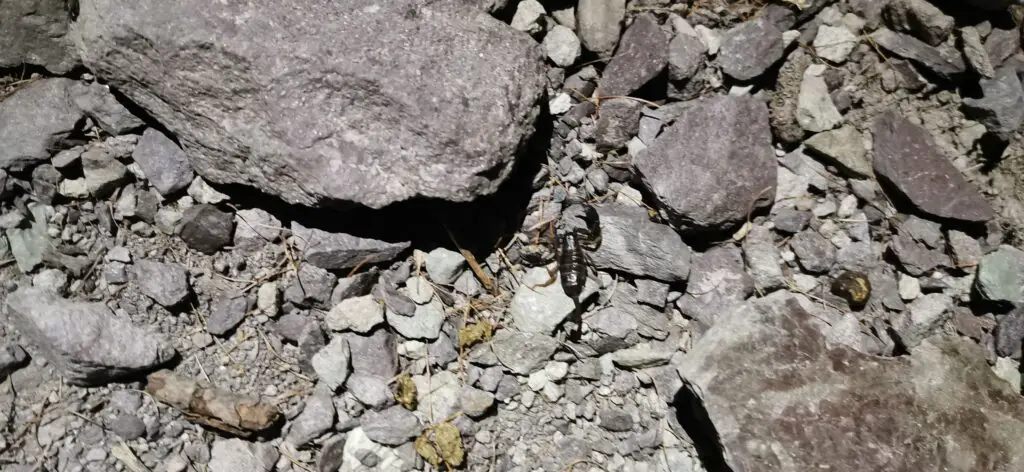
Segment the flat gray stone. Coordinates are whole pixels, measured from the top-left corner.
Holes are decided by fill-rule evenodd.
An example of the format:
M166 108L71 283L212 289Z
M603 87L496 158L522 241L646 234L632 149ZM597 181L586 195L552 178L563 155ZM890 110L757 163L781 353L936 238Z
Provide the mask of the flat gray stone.
M668 226L650 221L645 209L617 204L607 204L595 207L599 215L602 237L602 241L598 249L590 254L591 260L597 268L614 270L628 273L640 277L646 277L671 283L687 280L690 268L690 249L678 234Z
M985 40L984 47L991 65L996 66L1000 65L1010 57L1020 51L1022 39L1018 29L1005 29L993 28Z
M743 240L742 246L744 259L747 267L747 271L753 279L756 287L762 291L771 291L783 287L787 281L782 270L783 262L771 230L763 225L754 225Z
M635 164L643 183L674 220L683 226L721 230L743 223L751 210L770 205L775 199L777 163L771 145L768 110L763 101L752 97L720 96L692 101L683 111L675 123L663 131L651 146L636 157ZM691 177L684 179L677 178L684 175Z
M298 306L324 308L328 307L333 289L337 281L337 277L324 269L308 264L302 264L299 268L298 272L284 293L285 299Z
M871 40L883 49L928 69L943 78L950 79L965 72L966 65L958 51L953 51L933 47L911 36L903 34L887 29L881 28L870 35Z
M833 102L826 83L821 74L825 69L817 64L806 69L800 90L796 113L797 121L804 130L811 132L818 132L830 130L838 126L843 122L843 118Z
M297 447L305 446L328 431L333 427L336 416L335 406L331 396L323 394L314 394L306 398L302 412L290 422L291 426L286 441Z
M233 247L244 249L256 249L274 241L280 236L282 227L280 220L264 210L257 208L239 210L235 214L235 228L233 236Z
M319 378L331 391L335 391L344 384L351 372L350 363L350 350L345 338L340 336L333 336L329 343L312 356L311 365Z
M630 415L617 407L612 406L602 409L598 414L600 426L608 431L617 432L625 432L633 430L634 421Z
M865 355L841 345L827 345L823 325L787 295L772 296L723 314L718 323L697 341L678 366L685 383L675 407L701 410L721 440L723 466L732 470L765 471L828 469L839 471L890 470L894 469L975 471L977 461L959 461L939 451L957 450L956 457L986 457L985 470L1017 470L1024 467L1024 446L1014 439L1024 433L1024 417L1020 395L990 371L978 346L948 337L925 341L907 356L888 358ZM834 441L836 437L855 437L855 441ZM832 453L820 454L824 447ZM772 437L769 445L763 438Z
M468 264L465 258L461 253L443 248L438 248L428 252L426 260L425 267L428 275L433 282L442 285L451 285L466 268Z
M707 47L695 36L677 33L669 43L668 54L669 77L673 81L686 81L694 77L704 64L706 59Z
M714 247L694 257L689 280L684 294L675 303L682 313L698 321L705 327L713 325L718 316L754 293L754 279L745 272L741 250L734 246L724 245Z
M101 129L114 136L121 135L145 126L144 122L134 115L115 98L107 85L96 83L88 84L76 83L71 86L68 92L72 99L73 103Z
M460 396L460 404L463 412L471 418L480 418L486 415L491 409L494 404L495 396L489 392L466 386L461 389Z
M172 5L155 0L126 4L112 0L83 3L76 24L76 44L87 68L149 113L179 139L196 172L212 183L248 185L293 204L314 206L349 202L375 208L419 197L463 202L495 192L511 171L518 149L533 133L546 83L542 49L531 39L466 2L403 0L381 3L370 0L308 4L296 11L291 4L272 1L215 3L193 0ZM507 99L497 104L485 90L502 90ZM195 47L208 42L217 37L216 48Z
M137 416L133 414L118 414L108 425L113 432L122 439L126 441L132 441L146 435L146 424Z
M654 16L650 14L641 14L635 18L633 23L624 32L614 55L605 68L598 86L598 90L601 96L629 96L650 82L664 71L667 64L669 37L661 28Z
M133 160L138 163L149 182L164 196L170 196L188 187L192 182L194 175L188 157L182 149L162 132L153 128L147 128L143 133L132 155Z
M354 472L363 472L367 470L393 470L398 471L410 469L414 466L415 462L406 462L399 454L397 449L382 445L370 439L360 426L348 432L343 442L343 451L340 459L332 459L331 464L340 464L339 467L331 468L327 466L322 466L321 471Z
M184 267L176 263L165 263L144 259L136 262L131 269L132 280L137 284L141 292L163 306L169 308L177 307L190 296L191 290L188 280L188 273Z
M22 288L8 295L6 305L12 325L23 335L30 339L40 355L60 367L67 383L83 386L97 386L132 375L139 375L155 369L174 357L174 349L168 341L151 330L132 324L129 320L115 316L103 303L77 302L61 298L51 292L37 288Z
M527 333L537 333L550 335L576 310L576 304L573 299L566 295L561 285L560 276L556 274L556 280L547 286L541 286L549 277L546 268L533 268L523 277L524 283L517 288L510 303L508 311L518 330Z
M1008 141L1021 127L1024 122L1024 91L1015 69L1004 67L996 71L992 79L981 79L979 83L982 94L981 98L967 98L963 100L964 113L969 117L985 125L988 132L1004 141Z
M670 289L669 285L660 281L647 279L637 279L633 281L637 288L637 301L651 306L657 308L663 308L666 302Z
M545 7L536 0L519 0L515 13L510 23L511 28L531 34L538 33L543 30L541 24L546 13Z
M433 341L440 335L445 316L444 305L437 299L428 304L417 306L412 316L404 316L386 309L386 321L396 332L406 339Z
M351 334L344 335L349 345L351 356L351 363L353 372L385 378L392 378L397 374L399 366L396 347L396 336L385 329L381 328L366 336Z
M920 297L909 303L905 312L892 323L895 334L901 344L906 348L913 348L918 346L927 338L939 332L943 324L950 320L953 315L952 309L953 301L949 296L941 293L930 293Z
M982 299L995 302L1016 303L1014 304L1024 303L1024 251L1008 245L1001 245L998 249L984 256L980 262L974 284L978 294Z
M548 58L559 67L568 67L575 63L582 51L581 42L574 31L562 25L556 25L544 36L543 46Z
M862 135L851 125L844 125L838 128L813 135L805 141L806 147L816 155L825 158L831 164L835 165L849 176L857 178L867 178L873 176L872 160Z
M199 204L188 208L183 213L176 232L179 236L189 247L205 254L213 254L231 243L233 238L234 224L234 214L223 211L211 204Z
M270 472L274 467L280 455L278 449L269 443L251 442L235 438L230 439L215 439L210 450L210 459L207 467L210 472L234 472L243 470L254 472Z
M639 122L643 105L636 100L625 98L611 98L602 101L597 126L597 145L600 150L613 150L623 148L639 131Z
M626 0L580 0L577 5L576 13L577 29L582 44L588 50L602 56L610 56L618 44L622 25L626 11Z
M960 29L960 34L965 60L970 67L979 75L986 78L993 78L995 74L995 70L983 43L980 34L975 27L967 26Z
M449 371L435 372L431 375L417 375L412 377L417 387L418 398L417 411L421 416L435 423L447 418L459 411L460 405L459 395L461 388L461 381L457 375Z
M848 28L842 25L835 26L823 25L818 28L817 33L812 44L817 55L822 58L836 64L840 64L846 61L850 54L859 43L857 36L852 33Z
M831 242L816 231L809 229L796 234L790 241L790 247L795 254L801 267L807 272L817 274L828 272L835 263L836 259L836 248Z
M32 214L32 218L28 226L20 226L6 229L5 233L10 253L14 258L20 271L27 274L43 263L44 256L50 249L52 243L48 233L48 222L54 211L52 207L35 203L29 203L29 209Z
M936 46L945 41L952 33L955 23L953 17L946 15L937 7L926 0L894 0L887 3L882 12L883 18L890 27L898 31L912 34L929 45Z
M82 167L87 189L94 197L107 197L117 189L127 183L130 179L127 167L116 159L117 157L112 149L102 146L94 146L85 151L81 156Z
M954 230L949 230L947 238L949 242L949 247L952 254L955 267L963 269L967 269L978 266L983 256L983 253L980 242L976 239L960 231Z
M0 102L0 142L5 143L0 149L0 170L24 171L49 159L52 152L62 149L62 141L69 136L82 116L82 112L68 99L67 92L74 81L62 78L53 78L37 80L25 86Z
M992 207L974 186L966 180L939 148L931 134L923 128L912 123L894 111L889 111L878 117L873 124L874 169L878 178L924 213L937 217L972 222L985 222L993 217Z
M1008 357L1019 361L1022 357L1022 341L1024 341L1024 308L1018 307L1007 313L996 317L997 324L994 332L996 353L1000 356Z
M53 74L65 74L81 64L81 60L69 35L71 18L68 3L62 0L32 0L28 1L8 1L0 5L0 31L4 32L5 44L0 53L0 68L18 69L26 65L34 65L43 67Z
M389 379L370 375L366 375L353 372L346 381L345 390L350 393L361 403L370 409L377 410L381 408L394 400L393 393L389 384Z
M783 57L785 49L782 32L773 22L763 16L759 16L753 19L743 22L726 32L723 37L717 60L723 72L733 78L740 81L748 81L759 77Z
M367 295L343 300L332 308L325 317L326 326L330 329L336 331L346 331L350 330L359 333L369 333L375 327L384 322L384 307L372 296Z
M513 332L509 330L499 330L494 336L490 344L494 354L497 358L509 371L518 375L527 375L542 368L546 361L551 358L558 346L558 342L553 338L542 334Z
M362 427L368 438L378 443L389 446L398 446L410 441L420 434L422 427L416 416L410 411L401 406L397 405L379 412L367 411L362 419Z
M676 346L648 343L642 343L635 346L617 351L611 354L611 359L617 367L628 369L642 369L659 366L667 364L672 357L677 351Z
M222 296L212 304L210 314L206 321L207 330L211 335L222 336L232 330L242 322L247 313L247 299L243 296Z
M410 242L389 242L368 238L363 238L343 233L332 233L319 229L306 227L297 222L293 222L292 227L297 251L305 255L306 261L319 267L329 270L337 270L350 269L360 264L373 264L390 261L396 257L410 246Z

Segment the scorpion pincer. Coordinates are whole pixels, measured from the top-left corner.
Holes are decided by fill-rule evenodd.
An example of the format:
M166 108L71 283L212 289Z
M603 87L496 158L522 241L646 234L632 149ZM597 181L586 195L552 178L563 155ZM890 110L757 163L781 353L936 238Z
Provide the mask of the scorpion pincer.
M556 229L558 260L558 268L562 287L567 296L577 302L586 284L588 268L588 260L584 250L592 251L597 249L601 242L601 235L599 217L594 207L582 201L574 199L567 199L563 205L563 210Z

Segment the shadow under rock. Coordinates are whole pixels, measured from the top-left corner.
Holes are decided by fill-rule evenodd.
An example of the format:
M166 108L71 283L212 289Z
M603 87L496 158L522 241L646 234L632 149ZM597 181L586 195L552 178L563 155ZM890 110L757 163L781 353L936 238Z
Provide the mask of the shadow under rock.
M733 472L725 460L723 449L719 435L701 399L693 392L692 387L685 382L673 399L677 420L689 437L692 439L700 460L707 472Z

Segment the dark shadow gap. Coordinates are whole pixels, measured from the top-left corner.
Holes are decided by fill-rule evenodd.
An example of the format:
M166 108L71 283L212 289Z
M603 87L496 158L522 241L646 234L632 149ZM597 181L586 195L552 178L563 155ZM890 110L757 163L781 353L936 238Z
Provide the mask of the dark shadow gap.
M678 422L693 441L700 460L707 472L733 472L725 460L724 453L719 434L711 421L708 413L701 400L692 390L692 386L684 380L684 384L675 395L673 401L676 411Z

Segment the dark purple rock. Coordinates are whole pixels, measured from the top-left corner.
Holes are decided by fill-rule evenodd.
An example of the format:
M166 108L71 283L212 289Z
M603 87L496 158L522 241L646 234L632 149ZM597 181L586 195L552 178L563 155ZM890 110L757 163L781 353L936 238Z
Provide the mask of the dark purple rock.
M676 122L661 133L651 146L636 157L635 166L643 182L676 223L685 227L724 229L732 227L745 221L751 209L770 205L775 197L777 164L771 145L768 110L764 102L752 97L717 96L692 102L682 112Z
M737 80L744 81L753 79L761 75L782 58L785 50L782 32L770 19L759 16L751 20L746 21L726 32L723 37L718 56L718 63L724 73Z
M1020 360L1022 356L1022 340L1024 340L1024 306L1019 306L1010 312L996 317L997 323L995 334L996 351L1000 356L1009 357L1016 360Z
M879 47L896 55L907 59L930 70L943 78L949 79L966 72L966 65L959 52L946 49L935 48L911 36L886 29L881 29L869 36Z
M247 310L247 299L243 296L235 297L221 297L212 304L210 316L206 321L208 332L213 335L220 336L225 334L236 327L245 318Z
M633 24L624 33L614 56L605 69L599 85L600 96L627 96L640 89L660 74L666 67L668 54L669 38L652 14L644 14L637 17Z
M877 177L889 185L889 190L895 192L924 213L941 218L974 222L983 222L993 218L993 211L991 206L973 185L968 182L937 146L934 139L927 130L911 122L894 111L889 111L878 117L873 124L874 144L874 169Z

